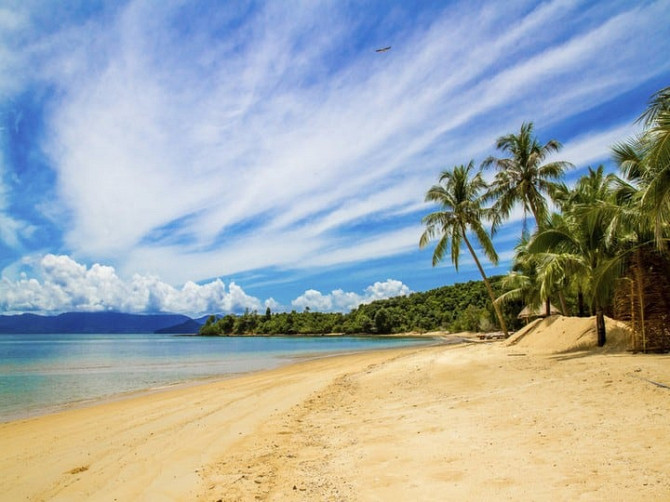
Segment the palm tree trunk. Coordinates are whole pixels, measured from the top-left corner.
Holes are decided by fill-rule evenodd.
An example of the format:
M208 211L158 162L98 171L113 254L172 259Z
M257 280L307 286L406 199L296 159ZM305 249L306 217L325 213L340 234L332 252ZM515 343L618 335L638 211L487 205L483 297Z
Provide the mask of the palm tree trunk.
M639 247L635 252L636 267L635 267L634 271L636 278L638 298L640 307L640 330L642 338L643 353L646 353L646 346L645 319L645 304L643 291L644 285L643 287L644 274L642 271L642 255Z
M479 270L487 289L499 322L505 337L508 337L509 335L500 307L495 301L495 296L489 282L481 265L466 235L465 227L461 226L463 238Z
M536 226L538 233L540 230L540 218L539 220L537 209L533 203L531 202L530 207L531 205L531 211L533 215L536 222Z
M584 295L581 289L582 288L579 288L578 293L578 316L581 317L585 317L585 312Z
M551 306L550 297L547 297L545 301L545 317L550 317L551 313Z
M562 315L567 316L568 312L567 306L565 300L565 296L562 289L559 289L558 293L559 299L561 306ZM531 203L531 208L535 219L538 231L540 230L540 222L537 211L534 205ZM549 317L551 315L550 304L550 300L551 299L547 298L546 302L546 317ZM580 314L581 316L581 309Z
M559 299L561 306L562 313L564 316L568 316L569 314L567 305L565 299L565 295L564 295L562 290L559 290L558 295L559 295Z
M599 347L605 346L606 340L606 334L604 314L603 308L598 304L596 307L596 317L597 339L597 343Z

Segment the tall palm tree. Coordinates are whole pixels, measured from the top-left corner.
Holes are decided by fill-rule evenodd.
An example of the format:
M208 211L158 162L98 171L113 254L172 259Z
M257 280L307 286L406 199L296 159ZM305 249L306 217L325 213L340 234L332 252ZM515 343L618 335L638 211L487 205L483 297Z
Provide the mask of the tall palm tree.
M557 283L571 277L578 281L581 287L586 288L595 311L599 346L605 345L606 339L604 316L604 309L611 300L616 277L621 273L623 261L616 259L620 254L620 236L613 229L613 210L615 206L613 185L614 177L604 175L602 166L595 170L589 168L589 173L578 181L569 204L564 202L564 213L554 224L540 230L529 243L528 250L538 257L538 275L545 284Z
M533 123L522 123L519 134L510 134L497 138L496 148L509 155L503 158L489 157L481 164L485 169L493 165L497 170L494 180L487 195L488 200L495 200L493 207L493 227L494 231L509 216L512 209L518 203L522 204L525 215L530 210L539 229L548 212L547 199L558 186L556 182L572 164L564 161L558 161L542 164L549 155L560 150L562 146L558 141L552 139L542 146L533 133ZM526 231L526 219L524 215L524 234Z
M468 231L472 232L486 255L492 263L497 264L498 258L489 235L481 224L488 211L483 206L482 192L488 188L480 171L475 172L474 162L470 161L467 166L461 165L442 172L438 184L432 186L426 194L425 201L439 204L440 210L429 214L421 220L427 226L420 239L419 247L423 248L433 239L439 237L432 259L433 266L437 265L443 258L449 247L451 248L451 259L457 271L461 242L465 243L482 277L494 307L501 328L505 336L509 335L500 307L495 301L495 296L485 273L468 237Z

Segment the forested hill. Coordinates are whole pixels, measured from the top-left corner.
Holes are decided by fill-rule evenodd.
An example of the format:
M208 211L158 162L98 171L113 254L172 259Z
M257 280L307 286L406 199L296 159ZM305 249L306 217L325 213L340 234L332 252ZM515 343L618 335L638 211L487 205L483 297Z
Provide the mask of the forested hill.
M268 309L264 314L248 312L240 316L228 315L218 318L211 316L200 331L204 335L239 334L297 334L354 333L384 334L417 331L429 331L443 329L453 331L492 331L497 329L492 308L484 283L480 281L472 281L443 287L424 292L377 301L360 306L347 314L312 312L308 311L272 314ZM519 304L509 304L502 308L509 328L517 324L516 316L523 306ZM501 277L493 277L490 282L498 295Z
M382 300L360 306L349 314L361 324L368 323L368 318L372 323L372 330L363 330L367 332L377 331L393 333L415 331L428 331L442 329L454 332L461 331L490 331L497 330L493 308L483 281L469 281L409 295ZM523 306L519 303L503 306L503 312L508 326L517 325L517 315ZM503 276L496 276L489 279L497 297L502 292L499 284Z

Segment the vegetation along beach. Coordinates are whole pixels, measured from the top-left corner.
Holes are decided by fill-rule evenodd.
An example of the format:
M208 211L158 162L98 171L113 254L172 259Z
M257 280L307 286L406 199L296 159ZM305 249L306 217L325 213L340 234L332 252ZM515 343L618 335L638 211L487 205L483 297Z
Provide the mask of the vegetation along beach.
M575 1L323 2L149 2L134 0L66 3L9 1L0 15L0 502L97 501L665 501L670 501L670 32L670 3L665 0L630 2Z

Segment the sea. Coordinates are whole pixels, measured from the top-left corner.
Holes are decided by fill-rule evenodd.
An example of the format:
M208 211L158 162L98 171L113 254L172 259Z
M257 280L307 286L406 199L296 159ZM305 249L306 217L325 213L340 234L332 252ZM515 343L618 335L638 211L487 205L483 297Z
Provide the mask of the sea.
M141 391L165 388L189 382L227 377L239 374L273 368L301 359L368 350L413 345L432 342L415 338L331 336L216 337L146 334L0 334L0 422L22 419L119 397Z

